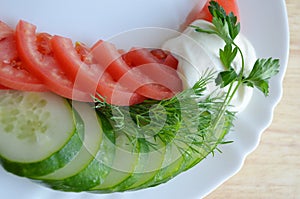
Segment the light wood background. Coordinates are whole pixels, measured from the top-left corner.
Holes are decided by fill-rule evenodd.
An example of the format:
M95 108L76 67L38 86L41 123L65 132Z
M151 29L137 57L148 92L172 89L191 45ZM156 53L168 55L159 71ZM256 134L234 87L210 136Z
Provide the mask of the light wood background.
M290 52L289 61L283 85L283 98L275 110L274 118L271 126L263 133L262 138L258 147L253 153L248 156L242 169L234 176L206 197L206 199L284 199L300 199L300 0L286 0L289 20L290 34Z

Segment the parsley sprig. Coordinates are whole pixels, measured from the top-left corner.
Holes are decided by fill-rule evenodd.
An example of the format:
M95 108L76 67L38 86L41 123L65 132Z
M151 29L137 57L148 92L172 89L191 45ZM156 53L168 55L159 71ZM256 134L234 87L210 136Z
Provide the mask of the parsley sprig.
M225 70L220 72L219 73L215 81L216 85L222 88L229 86L227 92L224 102L224 104L218 116L221 117L226 109L229 105L232 99L241 85L244 85L257 88L267 97L269 93L269 79L278 73L280 65L278 59L269 58L257 59L249 75L245 75L245 60L244 55L240 47L235 43L235 39L240 32L240 24L236 16L231 11L228 15L223 8L215 1L210 1L209 10L213 17L212 22L215 28L211 30L203 29L197 26L192 25L190 26L196 30L194 31L210 34L214 34L220 37L225 43L224 48L219 50L220 59L223 65ZM241 67L240 71L236 71L232 65L234 60L239 54L242 60Z

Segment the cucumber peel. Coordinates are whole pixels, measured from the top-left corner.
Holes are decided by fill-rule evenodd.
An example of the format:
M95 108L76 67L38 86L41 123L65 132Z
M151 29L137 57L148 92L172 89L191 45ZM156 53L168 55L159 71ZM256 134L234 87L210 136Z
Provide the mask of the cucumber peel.
M6 170L20 176L35 177L48 174L62 167L74 158L82 146L83 122L77 113L73 111L68 101L51 93L38 93L14 91L1 91L0 94L0 148L0 157L1 163ZM59 123L60 120L64 122Z

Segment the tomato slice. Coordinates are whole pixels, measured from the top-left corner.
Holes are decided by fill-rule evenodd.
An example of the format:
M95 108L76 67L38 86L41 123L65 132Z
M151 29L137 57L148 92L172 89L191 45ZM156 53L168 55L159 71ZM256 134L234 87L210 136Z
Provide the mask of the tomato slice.
M84 90L97 96L96 92L106 99L107 102L112 104L125 106L134 104L139 103L145 100L145 98L135 93L129 92L124 88L115 84L117 84L108 73L103 70L104 69L94 62L93 59L90 53L89 54L90 49L82 44L77 42L75 48L71 39L59 36L54 36L51 40L54 55L56 59L68 76L73 81L77 84L79 88Z
M10 36L13 31L7 24L1 21L0 22L0 40L4 39L5 38Z
M9 90L11 89L5 86L0 84L0 90Z
M219 5L223 7L226 13L229 14L231 12L233 12L238 18L239 21L239 11L238 6L236 0L214 0L219 3ZM200 11L197 16L197 19L201 19L206 20L211 22L212 21L212 17L211 13L210 13L208 8L210 3L210 1L211 0L207 1L203 8Z
M156 81L152 79L147 75L146 76L144 70L148 67L138 67L130 68L127 63L123 60L121 55L114 45L110 43L102 41L98 41L92 48L91 52L99 65L112 76L114 80L121 84L123 86L129 89L133 92L135 92L148 98L154 99L158 100L167 99L174 96L174 92L168 88L164 84L163 79Z
M165 60L168 55L169 54L161 49L153 49L149 52L151 52L151 54L159 60L161 61Z
M78 89L74 87L74 83L68 78L55 59L51 53L40 52L38 42L37 44L36 26L22 20L17 24L16 31L16 38L17 48L20 58L25 65L24 66L28 71L36 76L44 82L48 89L57 94L70 99L81 101L92 101L91 95ZM39 40L44 40L44 45L50 39L49 35L44 35L40 35Z
M132 48L126 55L126 60L130 62L134 66L143 66L143 73L152 79L158 82L171 90L176 93L182 91L182 82L178 75L176 70L177 66L173 66L173 64L177 64L176 59L172 61L170 56L167 61L167 65L166 64L165 59L169 56L165 52L159 49L154 50L150 51L145 48ZM167 67L169 65L171 67Z
M16 47L16 43L13 30L6 24L0 21L0 84L1 84L12 89L26 91L46 91L47 89L43 83L37 78L31 74L24 68L24 64L19 60L18 53Z
M152 55L158 59L160 63L161 63L174 69L175 70L177 70L178 65L178 61L170 52L162 50L163 49L154 49L150 51Z
M163 64L172 68L175 70L177 70L178 66L178 61L172 54L168 54L163 63Z
M199 2L192 10L187 17L185 22L182 26L181 29L183 30L190 24L195 20L200 19L206 20L211 22L212 20L212 16L209 11L208 7L210 3L211 0L206 0L206 1L203 7L203 1L199 1ZM236 0L214 0L217 2L222 6L227 14L231 12L233 12L237 17L239 22L240 20L239 9Z
M141 59L145 60L140 64L154 63L156 62L170 67L174 69L175 70L177 70L178 65L178 61L170 52L162 50L163 49L155 49L149 50L151 54L151 55L149 53L142 53L142 55L140 56L147 55L146 57L141 57L137 56L140 53L134 52L134 51L134 47L132 51L131 49L129 52L123 54L122 57L124 60L129 66L134 67L134 61L132 60L138 59L137 60ZM147 61L149 58L150 62ZM152 58L150 56L153 55ZM135 50L139 50L137 49L135 49Z

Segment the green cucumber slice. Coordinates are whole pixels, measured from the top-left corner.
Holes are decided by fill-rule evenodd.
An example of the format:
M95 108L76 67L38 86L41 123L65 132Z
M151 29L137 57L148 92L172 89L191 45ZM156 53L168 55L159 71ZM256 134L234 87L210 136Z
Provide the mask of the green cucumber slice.
M115 154L114 161L109 174L108 175L105 179L104 182L90 189L91 191L102 192L112 192L114 187L129 178L134 171L135 167L136 167L139 155L140 154L136 151L133 150L136 149L131 142L131 141L128 136L124 133L120 132L119 133L115 132L116 137L115 150Z
M172 141L171 143L167 144L166 149L165 159L164 160L162 166L160 170L151 181L139 187L139 189L154 186L162 183L171 179L178 174L178 173L182 167L184 160L182 153L178 148Z
M189 147L184 155L185 161L181 171L179 172L185 171L191 168L197 164L215 150L218 146L218 145L224 138L229 132L230 128L223 128L226 127L230 127L230 123L231 125L232 123L233 118L230 116L225 116L227 117L223 117L221 121L219 122L219 126L216 131L212 131L209 133L207 135L204 142L205 144L193 149L194 148Z
M82 170L75 175L68 178L62 180L42 181L45 185L53 189L71 192L76 192L87 191L91 188L103 183L110 171L111 170L115 154L115 135L112 129L111 125L108 121L101 113L97 112L98 117L98 121L100 121L101 127L103 132L103 136L101 144L99 149L94 159Z
M194 166L206 157L215 150L219 142L224 139L225 135L227 135L229 131L229 128L222 128L225 126L231 126L229 125L232 121L232 117L224 117L220 124L220 128L216 131L212 131L206 135L205 139L202 145L197 146L185 144L177 141L169 143L170 148L167 152L166 157L171 158L167 161L173 164L169 164L169 166L163 167L154 180L138 188L139 189L156 186L166 182L183 172L186 171ZM172 153L171 157L168 153Z
M148 152L150 151L149 146L150 145L145 144L145 139L139 139L138 144L139 152L139 156L137 164L134 171L130 176L130 177L125 180L111 189L112 193L114 191L122 191L126 190L135 183L142 177L141 174L141 173L145 168L145 164L141 164L141 163L145 163L147 162L149 157Z
M140 157L135 170L131 177L122 183L112 189L115 191L125 191L140 188L143 184L147 184L150 180L151 182L155 176L159 171L162 166L165 155L166 149L164 143L162 142L158 139L156 140L152 137L144 140L140 140L141 149L140 152ZM149 143L153 143L154 145L153 147L149 147Z
M79 116L72 109L68 101L54 94L50 93L24 92L18 91L0 91L0 157L1 163L6 170L20 176L24 176L33 178L50 173L57 169L61 168L73 159L80 149L82 145L83 124Z
M63 184L63 180L76 174L88 166L89 163L93 160L97 153L99 149L102 139L103 132L101 127L98 118L94 109L89 106L89 104L85 103L76 102L72 102L72 106L78 113L82 119L84 123L84 137L83 144L81 149L74 159L62 168L59 169L47 175L41 177L38 179L49 180L56 180L54 181L61 180ZM59 182L54 182L57 183Z
M77 110L82 117L85 125L85 134L84 147L72 161L63 168L49 175L42 177L44 184L54 189L66 191L72 191L77 192L86 190L100 183L108 173L114 157L114 137L112 137L112 128L106 120L100 120L100 116L97 115L94 109L87 104L79 103L73 103L73 107Z

